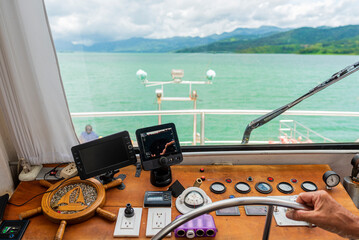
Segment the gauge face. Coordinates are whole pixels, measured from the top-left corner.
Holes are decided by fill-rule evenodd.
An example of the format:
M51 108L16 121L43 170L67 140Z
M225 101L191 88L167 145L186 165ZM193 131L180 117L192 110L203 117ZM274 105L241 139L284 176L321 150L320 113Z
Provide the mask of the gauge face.
M278 190L283 193L288 194L292 193L294 190L294 189L290 183L284 182L282 182L278 184L277 187Z
M197 191L190 191L185 197L184 202L187 207L192 208L196 208L202 206L204 203L204 197Z
M213 193L220 194L224 193L226 190L226 189L225 185L219 182L217 182L213 183L210 187L210 189Z
M247 183L243 182L238 182L235 186L235 190L240 193L245 194L250 192L251 190L250 186Z
M337 174L333 171L328 171L324 173L323 178L323 179L325 183L328 187L334 187L338 185L340 181L340 178L338 174Z
M337 175L332 175L328 177L325 182L329 187L333 187L339 184L340 180L340 177Z
M312 191L316 191L317 189L316 183L315 185L314 183L310 181L306 181L302 183L301 188L305 191L307 192Z
M256 184L255 187L257 191L264 194L268 194L272 192L272 188L271 185L267 184L269 183L262 182L260 182Z

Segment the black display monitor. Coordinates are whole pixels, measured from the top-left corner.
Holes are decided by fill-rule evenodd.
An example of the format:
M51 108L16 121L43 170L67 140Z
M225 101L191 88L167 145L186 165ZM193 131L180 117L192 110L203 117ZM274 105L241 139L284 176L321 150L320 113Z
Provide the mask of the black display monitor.
M75 146L71 149L78 171L80 178L85 179L101 175L105 176L102 179L104 183L110 182L113 178L113 176L119 169L136 163L137 161L133 148L129 134L126 130L112 135L101 138L82 144Z
M141 163L144 170L151 170L151 183L156 186L166 186L172 181L171 174L170 166L182 162L183 158L177 134L175 126L173 123L169 123L160 125L139 129L136 132L136 136L140 153Z

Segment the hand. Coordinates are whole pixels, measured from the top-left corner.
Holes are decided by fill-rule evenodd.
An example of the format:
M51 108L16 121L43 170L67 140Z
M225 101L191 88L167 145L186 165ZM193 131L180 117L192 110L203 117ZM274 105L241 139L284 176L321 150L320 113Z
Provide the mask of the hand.
M297 202L306 205L314 210L291 210L286 213L286 216L291 219L301 221L305 221L314 224L319 227L331 232L335 233L343 237L359 238L359 217L353 214L337 202L325 191L321 190L321 191L301 193L297 198Z

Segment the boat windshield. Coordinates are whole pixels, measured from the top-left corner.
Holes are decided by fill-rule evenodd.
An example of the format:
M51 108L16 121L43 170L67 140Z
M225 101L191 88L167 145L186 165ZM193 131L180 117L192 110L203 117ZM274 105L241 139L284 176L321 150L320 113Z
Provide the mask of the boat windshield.
M74 126L81 142L85 142L121 131L128 130L136 146L135 129L171 122L175 123L181 145L240 145L246 128L251 121L300 97L341 69L358 61L359 48L355 42L358 37L359 28L354 7L342 9L334 3L299 1L288 3L284 1L225 1L176 1L94 1L44 0L59 62L63 82ZM359 73L357 72L310 97L252 132L248 144L272 144L353 143L359 139L358 123L359 111Z

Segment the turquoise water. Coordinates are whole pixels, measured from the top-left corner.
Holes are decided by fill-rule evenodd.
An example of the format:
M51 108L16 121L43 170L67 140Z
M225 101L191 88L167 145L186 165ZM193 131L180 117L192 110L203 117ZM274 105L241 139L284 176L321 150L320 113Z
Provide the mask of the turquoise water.
M273 110L297 98L328 78L334 73L359 60L357 56L257 54L170 54L84 53L58 53L62 76L71 112L131 111L148 110L157 110L155 91L156 87L145 87L136 77L137 70L142 69L147 72L149 81L171 81L170 69L184 69L184 80L198 81L205 80L205 74L208 69L213 69L217 75L212 85L194 85L193 89L198 91L197 109L246 109ZM359 130L358 119L354 117L281 116L252 132L251 139L259 141L278 140L279 119L293 119L321 134L336 141L352 142L359 138ZM295 106L292 110L345 111L359 111L359 73L355 73ZM119 131L128 130L134 140L135 129L157 124L157 116L140 117L72 118L78 135L82 132L86 124L90 123L98 135L105 136ZM221 115L206 115L205 138L212 140L241 140L246 124L259 116ZM162 116L162 122L175 122L181 141L191 141L193 116ZM165 89L165 96L188 97L188 85L167 85ZM193 109L192 102L163 102L162 110L172 110ZM317 143L320 139L312 139ZM200 124L198 116L198 129Z

